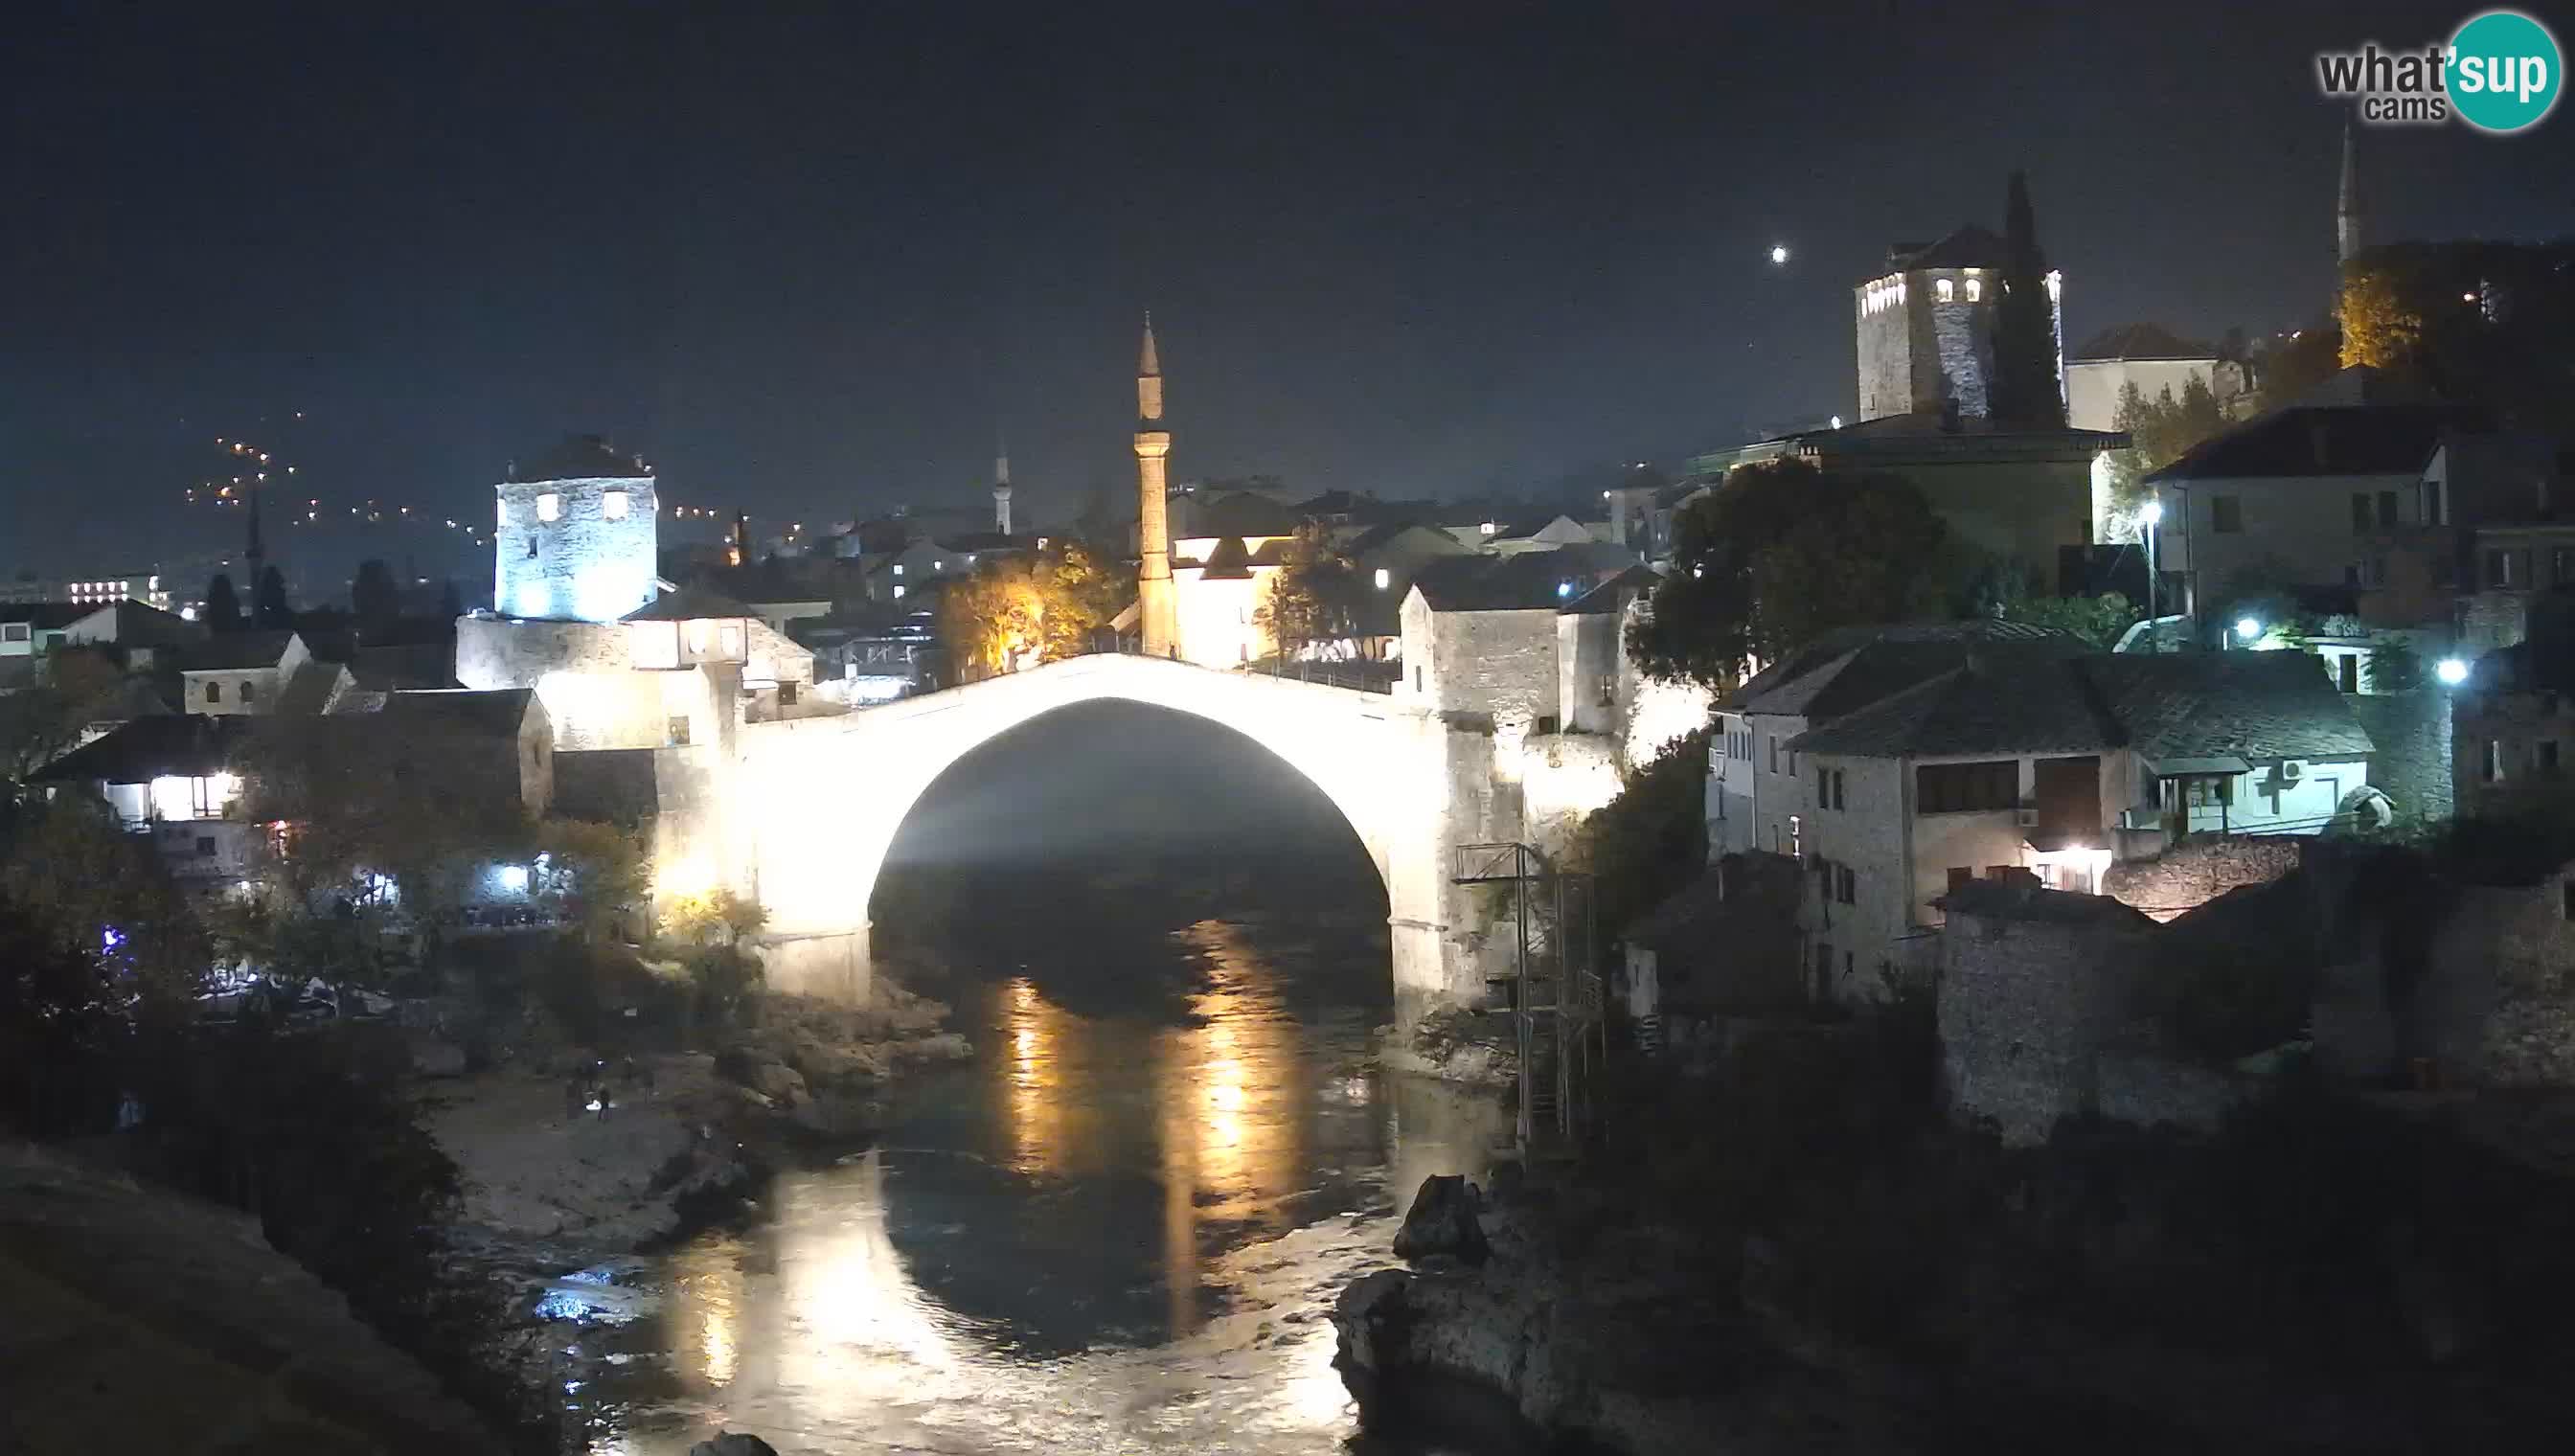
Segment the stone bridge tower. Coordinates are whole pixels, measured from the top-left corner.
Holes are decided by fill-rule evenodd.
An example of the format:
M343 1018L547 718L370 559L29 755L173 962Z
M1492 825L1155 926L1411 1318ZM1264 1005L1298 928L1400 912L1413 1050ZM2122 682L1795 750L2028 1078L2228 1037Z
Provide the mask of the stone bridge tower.
M1139 622L1144 656L1169 659L1178 655L1177 605L1170 563L1167 460L1172 437L1164 425L1163 379L1149 313L1145 321L1138 368L1138 422L1133 445L1139 461Z

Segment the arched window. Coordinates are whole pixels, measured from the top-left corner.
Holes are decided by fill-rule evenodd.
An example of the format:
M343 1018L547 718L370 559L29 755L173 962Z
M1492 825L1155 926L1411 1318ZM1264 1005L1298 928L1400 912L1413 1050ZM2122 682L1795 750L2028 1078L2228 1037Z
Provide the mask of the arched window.
M204 686L204 701L209 704L216 704L222 702L222 689L219 682L209 681Z
M1965 282L1965 295L1966 301L1972 303L1979 302L1981 298L1981 280L1971 278Z
M238 701L245 706L251 705L255 700L255 686L252 682L245 680L238 685Z
M1954 285L1952 280L1943 278L1935 281L1935 289L1937 301L1943 303L1953 302Z

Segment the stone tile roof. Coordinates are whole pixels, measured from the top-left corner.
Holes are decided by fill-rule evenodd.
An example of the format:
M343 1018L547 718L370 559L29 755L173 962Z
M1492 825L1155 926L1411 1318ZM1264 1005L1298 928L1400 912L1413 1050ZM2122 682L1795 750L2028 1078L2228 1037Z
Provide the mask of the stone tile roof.
M1718 706L1728 712L1800 715L1815 723L1867 706L1891 694L1962 666L1970 651L2068 657L2091 651L2085 640L2062 630L1984 619L1966 621L1889 624L1842 629L1827 633L1748 680Z
M2124 925L2141 930L2154 928L2154 921L2136 909L2108 896L2054 890L2016 877L2007 879L1971 879L1931 901L1947 912L2009 919L2074 924Z
M2252 759L2365 755L2375 746L2314 655L2293 651L2106 656L2087 660L2081 665L2096 691L2127 730L2131 744L2149 758L2233 754Z
M2340 475L2400 475L2422 470L2445 431L2482 434L2494 428L2492 416L2481 408L2455 405L2397 404L2349 407L2296 406L2273 411L2202 442L2169 465L2145 477L2150 482Z
M732 598L704 588L692 586L658 596L654 601L622 618L625 622L673 622L733 618L749 618L757 615L746 605Z
M1560 615L1615 615L1623 612L1630 601L1641 596L1649 596L1660 583L1659 574L1641 564L1628 568L1562 607Z
M638 457L619 452L601 435L571 435L547 451L523 463L514 461L506 479L519 483L595 479L650 479L655 471Z
M307 660L288 676L272 712L284 716L312 716L327 712L347 672L341 665Z
M233 671L276 667L285 655L289 643L297 636L292 629L266 630L215 634L207 640L184 648L179 655L180 669L185 672L212 671Z
M48 764L34 776L45 781L137 783L164 776L197 777L223 772L232 764L243 740L262 720L248 716L169 715L136 719Z
M2099 655L2053 661L1980 659L1802 732L1788 744L1795 752L1912 757L2133 749L2150 760L2231 756L2252 760L2363 756L2375 746L2315 658L2302 652Z
M477 736L516 736L526 719L535 696L533 689L445 690L388 693L380 713L383 718L398 725Z
M2125 360L2148 361L2180 360L2197 361L2216 358L2216 348L2203 342L2184 339L2163 326L2150 323L2136 323L2104 329L2068 356L2068 363Z
M97 610L94 606L62 602L0 603L0 623L31 623L36 630L51 631L67 628L73 623Z
M2005 268L2010 252L2005 240L1980 225L1966 224L1934 243L1895 243L1888 250L1888 268L1893 271L1908 271L1920 269Z

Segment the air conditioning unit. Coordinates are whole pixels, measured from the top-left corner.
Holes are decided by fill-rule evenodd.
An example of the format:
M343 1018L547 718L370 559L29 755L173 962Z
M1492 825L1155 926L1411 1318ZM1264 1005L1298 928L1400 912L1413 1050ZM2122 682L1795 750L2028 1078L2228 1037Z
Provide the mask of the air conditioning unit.
M2039 811L2036 805L2023 804L2016 809L2016 822L2019 827L2034 828L2039 825Z
M2278 765L2277 776L2281 783L2295 783L2301 780L2302 773L2302 763L2297 760L2284 760Z

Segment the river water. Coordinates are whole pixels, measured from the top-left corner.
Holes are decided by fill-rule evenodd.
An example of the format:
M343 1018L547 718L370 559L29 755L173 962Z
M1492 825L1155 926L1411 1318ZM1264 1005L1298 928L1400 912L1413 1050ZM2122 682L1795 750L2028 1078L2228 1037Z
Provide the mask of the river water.
M1394 1204L1430 1173L1483 1174L1509 1125L1493 1098L1378 1070L1371 1031L1390 1015L1383 927L1300 915L1201 921L1145 945L962 971L944 988L977 1052L971 1061L902 1083L875 1146L832 1165L781 1174L749 1217L615 1275L633 1318L579 1332L566 1402L592 1433L595 1456L676 1456L717 1427L756 1432L786 1453L1237 1452L1274 1456L1346 1450L1355 1424L1331 1361L1330 1299L1354 1275L1387 1262Z

